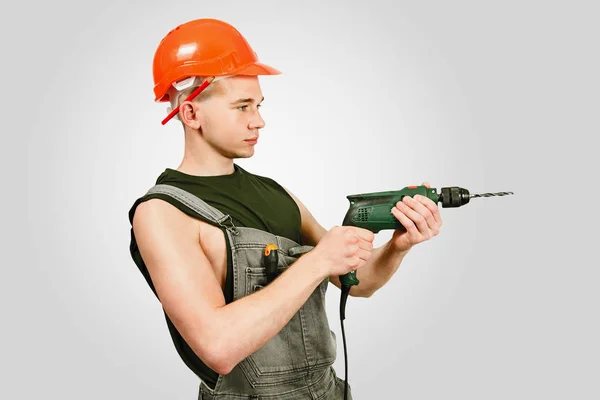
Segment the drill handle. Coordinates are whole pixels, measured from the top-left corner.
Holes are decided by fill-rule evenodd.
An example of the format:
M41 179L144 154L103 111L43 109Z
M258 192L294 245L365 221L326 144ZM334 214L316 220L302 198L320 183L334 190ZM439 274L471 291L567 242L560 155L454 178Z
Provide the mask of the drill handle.
M357 279L356 272L357 271L352 271L348 273L339 277L340 281L343 285L350 286L358 285L361 282Z

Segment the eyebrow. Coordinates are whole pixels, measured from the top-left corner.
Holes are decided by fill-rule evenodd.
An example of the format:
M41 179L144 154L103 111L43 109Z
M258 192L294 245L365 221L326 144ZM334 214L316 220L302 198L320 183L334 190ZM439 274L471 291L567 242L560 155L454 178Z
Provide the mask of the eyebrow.
M241 98L231 103L233 106L233 104L246 103L254 103L254 99L252 98ZM264 101L264 95L261 100L261 102Z

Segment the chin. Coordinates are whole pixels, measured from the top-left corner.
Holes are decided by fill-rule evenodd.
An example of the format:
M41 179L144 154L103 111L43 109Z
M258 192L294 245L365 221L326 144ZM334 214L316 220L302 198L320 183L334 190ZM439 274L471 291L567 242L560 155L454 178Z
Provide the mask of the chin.
M254 151L252 148L252 150L241 152L239 152L235 154L235 158L249 158L253 156L254 155Z

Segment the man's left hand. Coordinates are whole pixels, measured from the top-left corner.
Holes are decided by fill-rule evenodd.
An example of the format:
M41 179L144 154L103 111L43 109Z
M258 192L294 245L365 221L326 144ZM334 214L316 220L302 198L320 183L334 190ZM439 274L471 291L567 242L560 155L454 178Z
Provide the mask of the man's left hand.
M395 230L392 237L391 242L395 249L402 251L407 251L417 244L430 239L438 235L442 224L442 219L439 210L438 205L426 196L416 195L414 197L406 196L393 207L391 211L396 218L407 230ZM422 185L430 189L430 184L425 181Z

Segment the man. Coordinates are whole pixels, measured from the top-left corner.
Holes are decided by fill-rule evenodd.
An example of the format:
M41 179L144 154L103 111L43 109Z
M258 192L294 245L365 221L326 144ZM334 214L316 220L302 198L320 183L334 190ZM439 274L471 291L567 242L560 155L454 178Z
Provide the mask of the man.
M329 327L324 305L325 295L329 282L340 288L339 276L356 269L360 284L351 289L350 296L369 297L390 279L411 247L436 235L442 224L437 205L426 197L416 196L398 204L391 211L407 231L395 231L391 241L373 250L374 233L361 228L335 226L327 232L296 196L272 179L250 173L234 163L234 159L251 157L265 123L259 111L263 97L257 75L277 75L279 71L258 61L256 54L241 34L228 23L212 19L200 19L183 24L171 31L160 43L153 59L156 101L170 102L172 111L164 123L174 116L182 123L185 137L184 158L177 169L167 168L157 179L155 188L136 200L129 212L131 225L131 255L161 304L176 348L185 363L200 378L199 399L275 398L282 399L343 399L344 384L332 368L336 355L336 339ZM269 244L275 244L278 276L273 280L268 279L263 257Z

